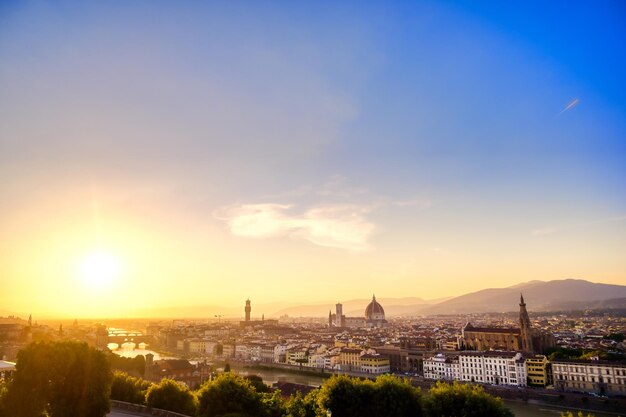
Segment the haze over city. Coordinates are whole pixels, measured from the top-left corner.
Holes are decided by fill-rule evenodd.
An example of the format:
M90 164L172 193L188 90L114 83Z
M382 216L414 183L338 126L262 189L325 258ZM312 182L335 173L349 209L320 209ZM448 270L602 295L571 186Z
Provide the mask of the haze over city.
M581 279L609 284L626 285L626 32L624 3L608 1L589 6L545 2L483 5L472 2L369 3L103 2L5 2L0 5L0 285L4 295L0 315L32 313L40 317L146 317L163 308L210 305L241 308L247 296L256 303L340 301L378 297L417 297L429 300L537 280Z

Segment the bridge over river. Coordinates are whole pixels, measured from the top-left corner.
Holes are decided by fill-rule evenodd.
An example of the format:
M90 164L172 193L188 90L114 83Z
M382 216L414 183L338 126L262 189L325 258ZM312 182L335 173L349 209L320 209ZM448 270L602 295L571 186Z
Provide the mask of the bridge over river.
M130 342L137 344L142 343L149 344L153 343L153 336L149 335L145 335L141 332L123 331L119 331L113 330L108 332L107 343L115 343L121 346L122 344Z

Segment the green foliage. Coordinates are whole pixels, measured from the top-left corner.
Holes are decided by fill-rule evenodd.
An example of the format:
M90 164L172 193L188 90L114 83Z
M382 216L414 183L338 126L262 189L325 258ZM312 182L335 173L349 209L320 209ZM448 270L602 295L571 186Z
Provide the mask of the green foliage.
M124 357L111 353L109 357L111 364L112 369L121 371L133 376L145 376L145 370L146 364L144 355L138 355L133 358L128 358Z
M620 333L612 333L610 334L603 337L603 338L607 340L612 340L619 343L624 341L626 336L624 334Z
M501 399L492 396L486 393L481 386L470 384L461 384L456 382L452 385L441 382L439 382L430 389L428 397L425 402L425 407L426 415L433 417L453 417L457 416L470 417L513 417L513 413L505 407Z
M285 403L280 394L279 390L269 393L261 393L262 400L262 404L264 411L264 415L270 417L283 417L285 409Z
M16 371L5 398L6 416L39 417L46 412L49 417L102 417L110 411L109 395L112 376L107 356L83 343L67 342L43 342L32 343L18 353Z
M268 393L272 392L272 390L269 386L264 383L262 378L260 376L256 375L247 375L249 376L244 376L244 379L248 380L252 386L256 389L257 392L262 393Z
M415 388L406 380L402 380L392 376L380 376L375 382L342 376L336 376L325 382L318 395L318 405L322 410L331 412L333 416L340 417L387 417L422 416L421 394L419 390Z
M268 410L262 394L258 393L248 380L230 373L223 373L212 381L207 381L201 388L198 393L199 403L198 416L203 417L213 417L231 415L257 417L266 416L270 415L270 410Z
M152 385L150 382L130 376L122 371L115 371L113 375L110 398L114 400L138 404L145 404L146 395L148 390Z
M317 396L320 390L315 390L304 396L299 391L294 395L292 395L285 405L285 417L316 417L322 414L317 403Z
M8 389L8 388L7 384L5 380L0 380L0 417L4 417L7 415L4 411L4 399L6 396Z
M566 359L579 358L583 353L582 349L574 349L562 347L558 347L550 349L546 352L550 361L562 359Z
M613 361L624 360L625 358L623 354L615 353L610 353L605 351L584 349L572 349L561 347L551 349L548 357L550 361L565 359L590 359L594 357L604 360L609 360Z
M582 411L578 411L578 412L575 416L572 411L567 411L569 412L564 412L560 413L560 416L563 417L594 417L594 415L593 414L589 413L585 415Z
M189 415L195 415L197 408L197 400L194 394L186 387L171 379L163 379L159 384L150 386L146 395L146 403L148 407L161 409Z

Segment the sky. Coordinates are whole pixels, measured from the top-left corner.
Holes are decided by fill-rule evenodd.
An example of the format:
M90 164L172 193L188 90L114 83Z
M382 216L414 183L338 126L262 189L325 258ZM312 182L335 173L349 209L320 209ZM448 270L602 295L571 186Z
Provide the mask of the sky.
M83 1L34 2L6 1L0 2L0 285L3 298L0 312L66 317L150 315L167 306L240 306L248 296L256 303L336 301L377 296L433 299L528 281L572 278L626 285L626 6L621 1L537 2L299 2Z

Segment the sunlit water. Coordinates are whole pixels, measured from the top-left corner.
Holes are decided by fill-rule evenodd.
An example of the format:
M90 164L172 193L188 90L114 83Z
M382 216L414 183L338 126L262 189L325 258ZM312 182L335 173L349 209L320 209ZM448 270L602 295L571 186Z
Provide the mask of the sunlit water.
M321 385L326 379L321 376L311 375L304 375L273 369L257 369L241 368L233 366L233 371L241 375L259 375L267 385L271 385L279 381L315 386ZM537 404L506 400L504 401L506 406L513 411L516 417L558 417L564 409ZM145 355L149 353L154 354L154 360L167 359L174 359L176 358L161 356L156 352L145 348L147 347L141 342L136 349L134 343L125 343L118 349L113 352L124 357L132 358L138 355ZM598 413L594 413L595 417L615 417L613 415Z
M131 358L141 355L146 356L144 355L150 354L154 355L154 360L169 359L175 359L174 357L164 356L161 355L157 352L147 349L147 345L145 343L141 343L137 345L132 342L128 342L119 346L113 342L107 346L116 354L122 357Z

